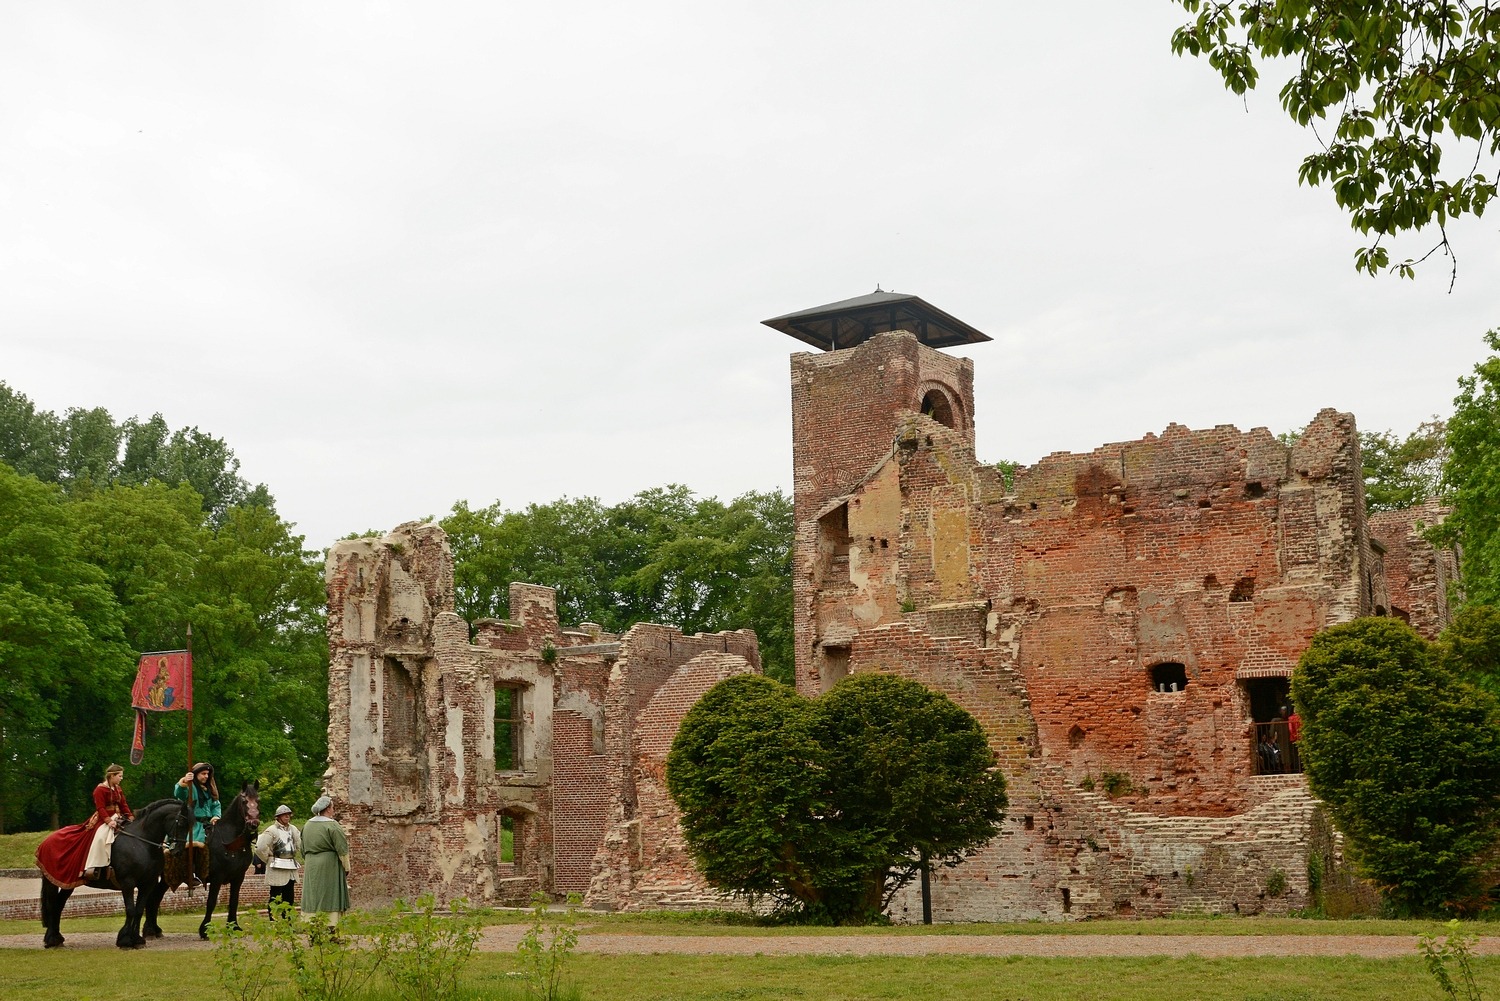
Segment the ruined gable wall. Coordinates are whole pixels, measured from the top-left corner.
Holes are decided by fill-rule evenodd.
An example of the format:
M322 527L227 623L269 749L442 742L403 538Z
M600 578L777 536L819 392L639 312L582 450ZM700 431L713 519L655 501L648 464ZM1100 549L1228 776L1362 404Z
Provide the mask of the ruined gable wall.
M647 903L706 899L707 891L681 848L676 809L664 792L665 743L668 747L684 715L711 684L732 673L760 672L761 667L756 638L750 630L686 636L674 628L642 623L631 628L622 639L619 659L611 670L605 704L605 752L608 813L596 832L597 852L586 899L589 905L622 909L643 906Z
M752 665L741 653L702 652L673 671L637 716L634 731L633 804L621 795L596 859L587 902L593 906L624 910L679 907L732 907L730 899L711 888L696 870L680 827L680 814L666 787L666 760L685 713L715 684L732 676L754 672Z
M1407 622L1424 637L1434 640L1449 622L1448 586L1456 577L1456 554L1450 549L1436 549L1425 537L1426 529L1441 523L1449 512L1435 498L1407 510L1374 513L1369 519L1369 533L1386 548L1384 561L1389 613Z

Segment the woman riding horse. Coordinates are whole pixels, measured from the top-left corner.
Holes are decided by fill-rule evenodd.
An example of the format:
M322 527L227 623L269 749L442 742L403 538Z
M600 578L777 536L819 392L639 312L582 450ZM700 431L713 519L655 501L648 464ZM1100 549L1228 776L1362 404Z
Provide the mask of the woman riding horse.
M44 840L37 850L38 867L53 884L63 889L72 889L98 877L108 864L118 825L135 818L122 791L123 767L112 763L106 770L103 781L93 790L94 814L83 824L64 827Z
M110 855L110 883L101 878L89 881L87 885L103 889L115 888L121 892L125 910L125 921L117 936L116 945L122 948L134 948L144 944L140 926L147 906L156 896L166 854L183 849L191 830L192 814L186 804L173 799L155 801L140 812L136 819L120 825ZM65 887L55 874L44 868L40 902L41 918L45 930L44 945L48 948L62 945L64 941L59 929L61 913L77 882ZM38 861L47 853L39 848Z

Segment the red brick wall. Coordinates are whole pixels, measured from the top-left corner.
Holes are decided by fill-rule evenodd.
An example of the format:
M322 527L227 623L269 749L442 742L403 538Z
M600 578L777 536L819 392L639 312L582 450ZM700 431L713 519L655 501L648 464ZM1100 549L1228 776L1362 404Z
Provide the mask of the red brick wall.
M557 893L584 893L588 888L594 858L602 840L609 802L609 791L605 783L605 762L602 754L594 752L592 722L575 712L560 709L553 712L553 783L554 793L552 815L554 866L554 887Z

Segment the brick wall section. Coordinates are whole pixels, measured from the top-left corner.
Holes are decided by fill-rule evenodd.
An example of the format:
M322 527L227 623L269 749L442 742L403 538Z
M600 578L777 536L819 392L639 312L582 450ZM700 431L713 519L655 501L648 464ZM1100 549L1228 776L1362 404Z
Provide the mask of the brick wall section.
M553 896L589 890L608 821L635 802L634 728L639 714L678 667L704 652L730 658L744 670L760 670L755 638L749 631L684 637L677 629L642 625L620 638L593 626L561 627L553 589L521 583L510 586L511 620L481 620L471 629L453 610L453 567L445 536L436 524L407 523L383 538L344 541L331 548L327 563L330 655L329 790L350 836L357 878L352 889L358 907L431 893L441 901L464 897L476 902L522 904L537 890ZM519 768L496 770L494 717L497 685L519 692L521 711ZM514 863L500 859L500 832L507 817L516 830Z
M843 352L794 356L792 369L798 529L795 571L798 688L815 696L849 670L894 670L947 692L984 722L1010 783L1011 808L1000 837L964 865L943 874L935 894L938 914L957 919L1283 910L1303 899L1308 832L1316 805L1295 776L1287 789L1256 774L1247 684L1287 676L1317 630L1373 611L1385 601L1393 545L1373 545L1366 523L1357 431L1352 416L1324 409L1290 446L1262 429L1168 427L1163 433L1079 453L1057 453L1017 472L1011 489L973 454L972 372L897 331ZM964 419L951 429L912 411L913 392L929 376L954 383ZM1115 801L1088 790L1110 772L1126 778L1131 790ZM1264 889L1278 871L1291 889L1272 900ZM910 917L915 898L903 895L893 913Z
M653 857L670 862L661 879L684 888L682 894L698 896L696 876L685 876L672 853L662 854L661 844L676 838L676 812L669 799L657 795L661 779L640 742L647 738L649 747L658 747L664 729L674 734L682 716L709 684L697 685L713 673L761 671L755 636L750 630L688 636L667 627L640 623L623 636L619 659L611 673L605 704L605 751L610 809L601 851L596 860L586 902L591 906L621 909L641 906L636 888ZM689 664L701 658L704 665L681 674ZM697 692L690 701L685 695L692 690ZM659 896L669 891L651 890Z
M638 714L634 728L633 813L628 812L625 797L615 797L616 811L605 839L606 847L596 858L588 900L592 905L624 910L670 907L730 907L729 900L709 887L693 865L680 829L678 811L666 789L665 762L684 715L708 689L723 679L755 670L741 653L701 652L672 672Z
M1388 592L1390 614L1406 621L1427 639L1435 639L1449 621L1448 587L1456 579L1457 559L1453 549L1437 550L1425 537L1425 531L1441 523L1449 512L1435 498L1407 510L1374 513L1369 517L1369 533L1385 547L1385 581Z
M610 804L605 779L604 754L594 751L592 722L574 711L561 710L553 713L554 789L553 818L553 841L555 857L554 890L558 893L583 893L588 890L594 859L599 849Z

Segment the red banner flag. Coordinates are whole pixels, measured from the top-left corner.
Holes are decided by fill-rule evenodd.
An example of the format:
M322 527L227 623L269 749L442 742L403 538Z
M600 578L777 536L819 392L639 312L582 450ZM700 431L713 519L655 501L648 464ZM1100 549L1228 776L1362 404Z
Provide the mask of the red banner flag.
M132 705L136 710L136 720L130 758L132 765L140 765L144 752L146 711L192 710L192 668L191 653L186 650L176 651L159 651L142 654L138 664L138 672L132 691ZM189 745L191 745L191 716L189 730Z
M141 654L137 677L132 690L132 706L138 710L157 711L189 710L193 709L192 694L192 661L189 651L160 651Z

